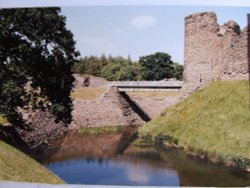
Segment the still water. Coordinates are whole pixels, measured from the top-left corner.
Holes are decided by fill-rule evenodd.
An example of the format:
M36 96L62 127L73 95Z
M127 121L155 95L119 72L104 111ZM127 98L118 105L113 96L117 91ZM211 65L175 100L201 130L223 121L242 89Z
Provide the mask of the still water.
M84 184L107 185L136 185L167 186L250 186L250 179L249 175L240 175L236 172L207 163L188 158L180 151L159 150L154 148L142 148L134 146L128 146L125 150L121 151L124 145L123 138L121 141L121 135L113 134L95 136L91 136L74 134L70 134L64 138L64 140L47 154L43 161L44 165L66 182L72 184Z
M136 163L133 158L128 157L126 159L122 157L112 158L104 160L100 158L86 158L84 157L80 159L71 159L61 162L56 162L48 164L48 168L55 173L60 177L67 183L88 184L113 185L174 185L178 186L180 183L177 172L173 169L158 167L160 168L152 167L146 163Z

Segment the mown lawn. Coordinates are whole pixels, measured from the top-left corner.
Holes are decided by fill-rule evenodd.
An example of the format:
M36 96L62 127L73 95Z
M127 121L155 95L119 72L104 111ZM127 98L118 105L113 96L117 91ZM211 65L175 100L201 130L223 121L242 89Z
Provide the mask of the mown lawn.
M0 181L13 181L34 182L46 183L55 184L60 184L64 183L64 182L43 166L25 154L0 140Z
M184 145L194 149L197 151L206 151L211 154L227 158L237 157L250 159L250 104L249 81L225 81L223 82L216 82L192 95L182 102L166 110L166 115L158 118L146 124L140 128L139 133L140 138L146 138L155 141L160 138L168 137L172 141L180 145Z

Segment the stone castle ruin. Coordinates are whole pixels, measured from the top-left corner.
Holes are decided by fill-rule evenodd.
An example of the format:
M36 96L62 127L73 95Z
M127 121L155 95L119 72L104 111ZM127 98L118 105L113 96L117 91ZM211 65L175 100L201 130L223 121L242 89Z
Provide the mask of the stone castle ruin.
M184 80L186 83L187 87L197 87L208 84L210 82L216 80L236 80L249 79L248 40L248 29L247 27L241 30L238 24L234 21L229 21L223 25L220 26L217 22L216 14L212 12L205 12L190 15L185 18L185 40L184 63Z
M73 121L68 128L63 129L63 126L54 122L53 118L48 116L48 114L39 112L34 113L33 116L29 116L31 124L31 131L23 131L18 133L24 142L31 147L37 147L46 140L54 139L69 129L77 129L81 127L93 127L115 125L137 125L142 124L150 119L159 116L163 110L170 106L175 104L199 88L206 85L211 82L217 80L236 80L249 79L249 72L250 68L249 59L250 53L248 49L250 44L249 30L246 26L242 31L236 22L230 21L221 26L217 22L216 14L212 12L207 12L189 15L185 19L185 37L184 72L184 84L181 97L176 96L164 98L151 98L129 95L125 93L120 93L117 88L110 87L110 83L101 78L91 76L87 79L79 75L75 75L76 80L75 85L76 88L81 88L85 86L92 87L104 87L107 91L97 99L93 100L74 100ZM6 125L4 128L8 128Z

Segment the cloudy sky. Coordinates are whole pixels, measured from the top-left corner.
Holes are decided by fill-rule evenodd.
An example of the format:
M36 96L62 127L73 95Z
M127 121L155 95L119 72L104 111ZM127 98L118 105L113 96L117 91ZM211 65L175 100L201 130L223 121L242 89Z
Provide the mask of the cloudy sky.
M206 7L168 6L86 6L82 7L68 7L62 8L62 14L66 16L67 20L67 27L73 32L77 45L77 49L81 52L81 56L95 55L99 56L103 54L121 55L125 57L130 55L133 60L138 60L140 56L151 54L159 51L169 53L174 61L181 63L183 63L184 29L184 17L193 13L207 11L214 11L217 15L219 24L222 24L232 19L236 21L241 27L245 27L247 23L247 15L250 11L249 7L241 8Z
M241 27L245 27L247 23L247 14L250 13L250 1L246 0L203 0L199 1L195 0L69 0L45 0L41 1L27 0L1 0L0 8L21 7L44 7L57 6L62 7L62 14L67 17L67 26L73 33L77 44L77 48L81 53L82 56L109 54L126 56L130 55L133 60L138 60L140 56L151 54L159 51L169 53L175 62L183 63L184 39L184 17L192 13L208 11L213 11L217 14L219 25L231 20L235 20Z

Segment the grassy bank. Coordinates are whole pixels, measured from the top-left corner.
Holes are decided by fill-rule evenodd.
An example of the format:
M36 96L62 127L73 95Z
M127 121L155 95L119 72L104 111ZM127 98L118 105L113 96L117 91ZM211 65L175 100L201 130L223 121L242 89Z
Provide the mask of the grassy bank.
M156 98L159 97L178 97L180 94L180 92L176 91L151 91L145 92L141 91L137 91L135 92L126 92L128 95L142 97Z
M250 159L250 128L249 85L249 81L229 81L225 82L216 82L211 84L206 88L201 90L189 97L184 101L166 110L166 115L158 118L144 125L139 131L140 138L155 141L163 139L167 139L176 144L187 146L196 151L207 152L211 155L219 156L224 159L232 160L239 163L244 166L249 166L247 159Z
M7 123L7 121L0 113L0 125L2 125L6 123Z
M7 144L2 141L0 141L0 181L17 181L32 182L49 183L53 184L64 183L61 179L54 175L43 166L25 154Z
M74 90L71 94L71 96L73 99L86 100L93 100L101 96L107 89L108 88L96 87L87 87L83 88L78 88Z
M83 127L78 130L79 133L82 134L90 134L95 135L109 133L121 133L123 131L124 127L122 126L104 126L100 127Z

